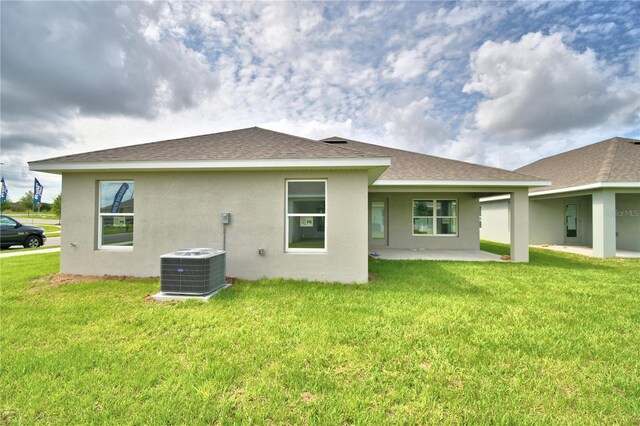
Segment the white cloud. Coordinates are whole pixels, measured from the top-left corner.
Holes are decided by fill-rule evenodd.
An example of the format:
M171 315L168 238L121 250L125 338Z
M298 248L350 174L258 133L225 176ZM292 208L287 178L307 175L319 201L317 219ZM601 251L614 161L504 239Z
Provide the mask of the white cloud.
M393 79L397 79L404 82L414 79L422 75L428 76L430 75L438 60L448 54L451 46L465 38L466 34L462 33L451 32L445 35L434 35L426 37L421 40L411 49L407 49L391 52L386 59L387 66L384 72L385 78Z
M415 78L424 73L426 69L426 59L423 52L417 49L412 50L406 50L396 53L392 53L386 58L390 66L389 70L386 75L389 78L393 78L405 81Z
M420 29L427 28L436 25L441 25L449 27L458 27L478 21L491 16L495 17L500 16L506 12L506 8L497 9L486 4L471 5L463 3L452 8L441 7L434 11L423 12L416 17L416 23L415 28Z
M341 122L332 120L295 120L282 119L277 121L261 123L260 127L266 128L277 131L296 135L314 139L320 139L333 136L339 136L349 138L353 138L353 123L351 118Z
M510 167L556 148L596 141L598 136L619 134L627 128L632 107L628 98L635 95L626 64L639 64L630 9L598 18L563 3L534 6L527 3L494 4L413 2L407 3L182 2L92 3L80 6L75 3L37 7L29 3L13 3L2 10L2 144L23 156L9 158L11 164L46 157L257 125L316 139L334 134L448 157ZM502 43L505 39L515 40L522 35L525 27L547 32L557 27L574 38L555 39L542 36L539 41ZM592 96L571 110L578 118L559 114L587 86ZM534 137L528 144L495 144L516 134ZM603 46L596 43L605 34L620 43ZM562 117L559 125L544 116L547 109ZM485 97L460 93L464 85ZM470 52L477 50L472 70L468 66ZM562 130L567 123L574 123L573 131ZM584 8L604 8L589 2ZM481 47L483 40L498 40ZM565 141L554 145L548 138Z
M405 106L393 108L383 108L381 112L388 117L383 126L386 132L385 138L393 143L418 152L431 152L435 146L446 140L449 135L449 130L444 122L438 119L430 116L430 111L433 107L432 101L427 97L420 100L412 102Z
M478 128L496 139L510 141L527 140L576 128L589 128L602 125L614 126L631 125L637 118L639 93L637 82L616 77L616 69L598 60L594 52L588 49L581 53L571 49L563 43L562 34L544 35L540 33L531 33L524 36L517 42L496 43L491 41L484 43L471 57L472 79L463 87L465 93L478 92L484 95L486 99L479 103L475 116L475 121Z

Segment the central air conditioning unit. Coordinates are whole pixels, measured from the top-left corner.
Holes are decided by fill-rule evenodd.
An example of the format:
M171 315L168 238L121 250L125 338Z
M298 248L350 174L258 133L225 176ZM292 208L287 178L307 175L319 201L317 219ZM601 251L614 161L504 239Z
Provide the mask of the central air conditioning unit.
M225 286L225 274L226 252L222 250L215 250L207 248L197 248L193 249L184 249L161 256L161 293L187 295L207 295Z

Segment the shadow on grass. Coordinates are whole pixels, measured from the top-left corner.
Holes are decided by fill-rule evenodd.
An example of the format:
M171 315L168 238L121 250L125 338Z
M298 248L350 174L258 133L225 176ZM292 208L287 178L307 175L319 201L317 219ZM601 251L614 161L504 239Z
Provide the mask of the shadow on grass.
M529 264L521 264L532 268L541 267L550 267L572 269L589 267L590 269L607 270L615 269L620 260L616 259L599 259L576 254L559 252L538 248L529 248L530 257ZM486 241L481 241L481 250L500 255L508 255L510 252L510 245Z

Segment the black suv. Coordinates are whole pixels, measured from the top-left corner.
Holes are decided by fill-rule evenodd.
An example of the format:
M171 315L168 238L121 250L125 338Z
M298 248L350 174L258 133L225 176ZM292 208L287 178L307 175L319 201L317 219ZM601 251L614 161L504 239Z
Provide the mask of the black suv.
M5 249L15 245L21 245L27 248L33 248L38 247L44 244L47 238L44 233L44 229L39 227L33 226L23 225L14 219L8 216L0 215L0 248Z

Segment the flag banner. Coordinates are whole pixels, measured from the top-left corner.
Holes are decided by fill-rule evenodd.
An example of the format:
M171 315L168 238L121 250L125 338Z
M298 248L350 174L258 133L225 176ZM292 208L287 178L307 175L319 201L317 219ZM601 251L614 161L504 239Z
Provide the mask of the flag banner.
M128 183L123 183L115 195L113 203L111 209L111 213L117 213L120 207L123 198L129 187Z
M4 177L2 177L1 180L1 192L0 199L2 203L6 202L6 201L8 194L8 190L6 186Z
M34 189L33 194L34 208L40 205L41 203L42 195L44 187L41 185L37 178L34 178Z

